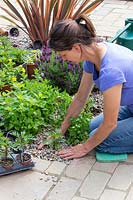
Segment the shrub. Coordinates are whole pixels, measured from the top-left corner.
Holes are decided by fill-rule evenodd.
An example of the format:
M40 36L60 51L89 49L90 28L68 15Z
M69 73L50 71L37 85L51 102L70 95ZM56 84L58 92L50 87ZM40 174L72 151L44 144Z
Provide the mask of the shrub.
M11 22L28 34L30 38L33 42L37 40L40 40L45 45L48 39L49 32L56 21L62 19L71 18L75 19L79 14L84 13L88 14L94 10L103 0L92 0L94 1L86 0L34 0L30 1L22 0L18 0L17 2L22 12L22 16L20 13L10 0L3 0L3 1L6 5L6 7L4 7L0 6L0 8L6 12L9 16L9 17L1 15L3 18Z
M25 55L27 55L29 52L29 50L25 50L13 47L12 45L6 37L2 37L1 35L0 40L0 68L2 68L6 65L4 64L8 64L10 60L12 60L14 64L15 67L21 64L23 64Z
M42 49L42 54L40 58L41 60L41 64L39 67L40 74L42 74L42 77L47 78L53 86L57 86L61 91L65 91L64 90L71 95L75 94L77 92L80 82L82 74L82 64L75 64L69 61L67 62L63 62L62 58L55 53L55 52L50 50L48 47L44 46Z
M89 135L89 123L92 117L92 114L90 110L92 105L91 103L92 99L90 99L87 104L83 111L80 114L76 119L71 119L71 125L68 129L67 134L66 132L67 142L70 145L74 145L78 144L87 140L89 136L88 133ZM87 105L89 105L90 103L90 106Z

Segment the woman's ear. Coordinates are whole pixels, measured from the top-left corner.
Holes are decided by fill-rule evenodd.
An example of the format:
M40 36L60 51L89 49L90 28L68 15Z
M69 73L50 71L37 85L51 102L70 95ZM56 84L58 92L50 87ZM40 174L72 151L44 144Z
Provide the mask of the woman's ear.
M81 47L80 44L74 44L72 48L74 50L75 49L77 51L81 51Z

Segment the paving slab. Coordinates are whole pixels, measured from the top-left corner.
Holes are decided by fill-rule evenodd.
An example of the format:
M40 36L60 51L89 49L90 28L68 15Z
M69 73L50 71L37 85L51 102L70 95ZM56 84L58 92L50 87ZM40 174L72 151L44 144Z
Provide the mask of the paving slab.
M42 173L46 171L51 164L51 162L49 161L36 158L33 158L33 162L35 163L35 166L32 170L39 172L43 172Z
M85 156L85 157L78 159L73 160L69 166L67 167L65 172L64 173L66 176L78 179L83 180L90 170L95 162L95 159L93 157L89 156Z
M51 192L49 196L44 199L49 200L68 200L72 199L72 198L78 189L81 183L81 181L72 179L70 178L62 177L60 180Z
M122 191L117 191L113 190L105 189L100 199L101 200L124 200L126 195L126 193Z
M127 200L132 200L133 198L133 188L132 186L126 199Z
M116 168L117 167L119 163L117 162L104 163L100 162L96 162L92 169L95 170L106 172L111 173L113 173Z
M103 191L105 187L111 176L112 175L103 172L95 171L91 171L89 175L88 175L84 181L82 186L81 187L79 191L81 197L96 199L98 199Z
M52 179L49 175L49 179L47 182L47 178L48 178L46 175L35 172L29 170L25 172L21 172L14 174L6 176L0 177L0 198L3 200L42 200L47 193L53 185Z
M64 170L67 165L64 163L56 161L54 161L46 171L46 172L57 175L60 175Z
M88 200L86 198L78 197L76 197L76 196L71 199L73 200Z
M117 169L115 171L108 184L109 187L112 188L125 191L128 189L133 181L133 167L132 165L128 165L122 164L120 165L119 165Z

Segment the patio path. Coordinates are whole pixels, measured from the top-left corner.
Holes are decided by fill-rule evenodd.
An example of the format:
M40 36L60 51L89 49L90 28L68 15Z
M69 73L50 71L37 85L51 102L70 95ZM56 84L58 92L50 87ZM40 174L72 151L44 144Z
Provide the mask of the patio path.
M89 154L83 158L71 161L70 166L63 163L54 161L54 162L47 161L38 159L33 159L36 163L34 169L6 176L0 177L0 199L3 200L108 200L133 200L133 154L129 154L127 162L115 163L101 163L97 162L95 158L95 154ZM124 26L124 20L129 17L133 17L133 1L105 0L103 4L96 9L91 16L91 18L94 23L97 30L98 35L103 36L114 36L116 32ZM2 20L0 20L0 26L7 26L8 24Z

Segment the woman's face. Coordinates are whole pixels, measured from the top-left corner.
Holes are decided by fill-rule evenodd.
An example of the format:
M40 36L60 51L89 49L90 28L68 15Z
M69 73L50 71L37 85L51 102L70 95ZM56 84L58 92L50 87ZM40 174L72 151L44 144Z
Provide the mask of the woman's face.
M75 63L78 63L83 60L81 59L82 55L80 44L76 44L74 45L73 46L71 50L58 51L58 54L62 57L63 61L71 61Z

